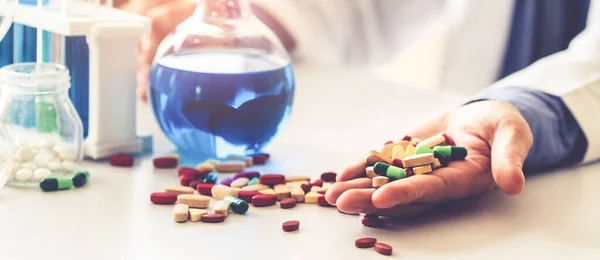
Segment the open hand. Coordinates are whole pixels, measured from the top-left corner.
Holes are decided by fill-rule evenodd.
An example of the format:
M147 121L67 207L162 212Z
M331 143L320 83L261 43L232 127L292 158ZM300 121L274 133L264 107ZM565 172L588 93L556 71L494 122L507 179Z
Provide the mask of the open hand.
M326 194L327 201L337 206L339 210L349 213L370 213L386 216L412 215L429 209L442 202L464 198L473 195L481 194L492 189L496 186L509 195L519 194L524 188L524 177L522 166L533 141L531 130L518 110L509 103L498 101L480 101L428 118L417 127L409 132L410 136L422 139L444 132L453 137L456 144L467 148L468 154L464 161L453 161L446 167L425 175L417 175L391 182L377 189L371 188L371 179L365 177L366 162L362 160L344 169L338 176L338 182L331 187Z

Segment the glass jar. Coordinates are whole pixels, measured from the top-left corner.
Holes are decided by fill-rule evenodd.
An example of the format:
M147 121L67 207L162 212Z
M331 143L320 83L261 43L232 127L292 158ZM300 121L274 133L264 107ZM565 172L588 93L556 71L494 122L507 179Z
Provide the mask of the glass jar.
M228 155L239 155L259 153L274 137L281 129L290 113L294 94L294 76L290 59L284 47L275 34L252 13L247 0L206 0L199 3L193 16L182 23L160 44L152 66L149 99L158 122L166 136L174 143L183 162L198 162L211 158L224 158Z
M39 187L40 180L50 177L63 177L72 175L77 163L83 159L83 129L81 120L67 94L70 85L69 71L65 66L54 64L18 63L4 67L0 71L1 88L0 105L0 123L4 126L7 137L10 141L9 153L4 152L3 156L10 159L12 163L7 185L22 187Z

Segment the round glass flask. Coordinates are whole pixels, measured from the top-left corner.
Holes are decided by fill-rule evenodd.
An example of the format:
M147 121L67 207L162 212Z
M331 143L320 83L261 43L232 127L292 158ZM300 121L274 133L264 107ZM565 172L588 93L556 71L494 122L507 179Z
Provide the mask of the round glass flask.
M168 138L174 143L183 162L199 162L209 158L223 158L231 154L240 155L258 153L275 137L287 120L290 113L294 95L294 76L290 59L285 49L274 33L251 12L249 4L246 0L206 0L199 3L193 16L178 26L160 45L152 66L149 99L158 123Z
M83 129L81 120L68 96L68 90L70 86L70 79L68 69L62 65L29 63L19 63L0 68L1 89L2 93L0 97L0 121L3 126L10 143L10 149L2 155L6 158L11 158L11 169L8 179L7 185L19 187L38 187L43 178L72 176L77 164L83 157Z

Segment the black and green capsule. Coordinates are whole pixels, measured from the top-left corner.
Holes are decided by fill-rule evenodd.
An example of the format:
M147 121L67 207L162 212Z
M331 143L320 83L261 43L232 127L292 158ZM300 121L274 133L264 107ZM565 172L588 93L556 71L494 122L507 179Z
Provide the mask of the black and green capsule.
M386 176L392 179L400 179L404 178L408 175L407 174L405 169L381 162L377 162L373 167L374 172L378 174L379 175Z
M212 184L216 184L218 177L218 173L216 172L212 172L206 176L204 180L204 183Z
M230 203L230 209L236 213L240 214L244 214L248 211L249 207L249 204L245 201L239 198L231 196L227 196L223 199Z
M434 157L436 152L443 155L447 157L451 160L461 160L465 159L467 155L467 151L466 148L457 146L437 146L433 148L434 152Z
M87 182L89 178L89 172L87 171L82 171L75 174L72 179L73 185L74 187L78 188L84 186Z
M47 178L40 181L40 187L43 191L47 192L54 191L71 189L73 186L73 182L71 178Z

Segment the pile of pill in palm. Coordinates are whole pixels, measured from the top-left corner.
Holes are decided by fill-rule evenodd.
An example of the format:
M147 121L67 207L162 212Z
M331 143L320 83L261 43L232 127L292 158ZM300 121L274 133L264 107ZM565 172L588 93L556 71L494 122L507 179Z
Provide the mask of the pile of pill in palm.
M151 193L150 201L155 204L174 204L173 211L173 217L176 222L199 221L210 223L222 222L228 217L230 212L245 214L251 207L263 207L274 206L279 202L281 209L287 209L295 207L297 203L317 204L322 206L333 207L325 200L324 195L327 190L336 180L336 174L332 172L323 173L320 178L311 182L309 176L287 176L280 174L261 174L256 171L247 171L246 167L265 164L269 157L267 153L251 156L231 156L225 161L208 160L199 164L195 168L183 167L178 168L179 180L179 185L166 187L163 191ZM156 168L172 168L164 165L172 166L167 158L171 157L154 158L154 164ZM237 173L233 176L217 181L219 173ZM298 229L293 221L284 226L284 230ZM211 208L211 199L215 200Z
M450 161L457 160L463 160L467 155L467 150L463 147L456 146L452 138L445 134L440 134L428 138L417 143L409 136L404 137L402 141L394 143L390 141L385 144L381 151L370 151L366 159L366 173L367 177L372 178L372 186L376 188L380 187L392 181L409 177L413 175L428 174L439 168L446 167Z

